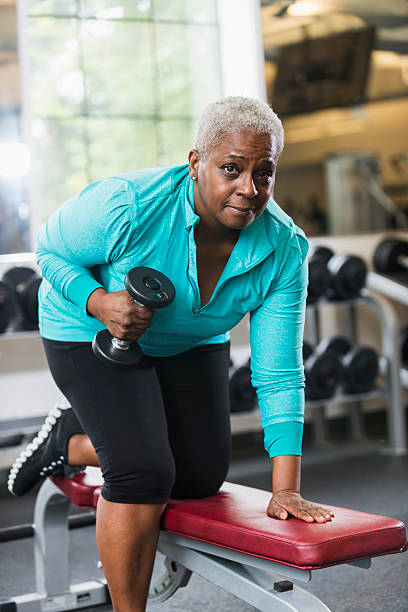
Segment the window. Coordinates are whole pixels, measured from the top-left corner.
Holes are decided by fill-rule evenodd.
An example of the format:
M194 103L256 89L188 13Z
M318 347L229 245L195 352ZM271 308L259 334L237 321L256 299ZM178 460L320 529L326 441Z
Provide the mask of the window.
M65 200L89 183L110 175L151 166L184 163L193 142L196 121L204 106L221 95L220 64L218 54L218 31L215 0L76 0L31 0L27 5L24 47L26 57L28 126L32 158L33 188L30 205L35 207L37 224L43 222Z

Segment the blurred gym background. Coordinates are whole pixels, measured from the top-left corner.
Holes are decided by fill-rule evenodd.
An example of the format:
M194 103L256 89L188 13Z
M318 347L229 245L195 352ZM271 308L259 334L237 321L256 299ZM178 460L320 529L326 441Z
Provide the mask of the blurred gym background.
M48 372L37 329L36 293L40 279L33 252L37 229L60 204L87 184L112 174L150 166L184 163L193 144L196 120L207 103L223 95L248 95L267 100L283 120L286 144L277 169L275 200L305 232L311 244L310 287L305 334L306 398L303 495L320 501L408 519L407 471L408 307L408 2L402 0L67 0L0 0L0 553L0 594L11 595L21 591L15 568L31 579L30 554L22 560L11 542L1 544L1 528L30 521L33 498L13 500L5 488L7 470L54 403L62 399ZM247 318L231 333L231 419L233 435L233 458L229 480L269 490L271 466L264 450L256 399L249 380L249 331ZM347 569L338 570L338 588L345 600L331 605L336 610L408 610L408 594L402 578L407 562L394 559L383 564L384 576L394 567L395 587L387 602L381 604L381 579L362 603L353 601L365 578L346 596ZM328 604L335 596L322 579L316 588ZM181 593L181 610L193 609L194 596ZM219 611L216 595L205 608ZM226 598L225 605L235 606L236 600ZM6 568L5 558L14 559Z

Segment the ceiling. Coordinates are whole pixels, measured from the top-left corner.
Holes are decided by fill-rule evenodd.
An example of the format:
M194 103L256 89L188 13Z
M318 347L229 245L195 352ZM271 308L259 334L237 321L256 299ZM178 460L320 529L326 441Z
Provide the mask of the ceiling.
M261 0L263 32L265 46L275 46L278 39L280 45L293 43L293 31L312 27L319 23L321 30L326 23L327 30L326 35L339 27L336 23L342 22L345 27L348 21L355 28L367 25L376 27L376 36L375 49L380 50L393 51L400 54L408 54L408 0ZM281 41L283 36L287 36L287 43Z

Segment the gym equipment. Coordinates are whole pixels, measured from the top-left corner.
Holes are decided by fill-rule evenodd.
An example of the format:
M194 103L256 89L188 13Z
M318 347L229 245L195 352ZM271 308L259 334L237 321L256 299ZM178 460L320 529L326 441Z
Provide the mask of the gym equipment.
M333 352L340 356L343 369L343 392L352 394L368 392L375 387L375 380L377 376L379 367L379 358L377 352L373 349L369 347L352 347L347 338L336 336L331 338L323 340L319 345L319 350Z
M18 286L17 291L18 300L22 314L21 325L24 330L33 330L38 329L38 291L43 278L36 274L35 274L24 283Z
M389 238L382 241L377 247L374 253L373 259L373 263L375 270L381 273L396 273L406 271L408 271L408 241L401 240L394 238Z
M343 367L338 356L334 351L324 350L319 345L314 351L312 346L308 343L304 343L303 347L305 379L305 395L307 400L315 400L328 399L333 397L337 387L343 378Z
M175 296L175 288L169 279L160 272L148 267L135 267L129 271L125 279L125 287L136 304L150 308L162 308L170 305ZM114 367L126 369L134 367L139 364L143 356L142 352L137 342L129 342L113 337L108 330L104 329L97 334L93 340L92 347L95 355L104 362Z
M4 273L3 277L10 285L16 291L18 286L24 283L36 273L34 269L30 267L24 266L16 266L9 269Z
M18 266L8 269L3 278L14 293L19 310L19 315L16 328L29 331L38 329L38 291L42 278L33 268L24 266Z
M401 360L404 364L408 365L408 326L407 326L402 329L400 333L401 353Z
M16 303L14 292L8 283L4 281L0 281L0 333L4 332L8 326L11 318L15 315Z
M328 607L315 596L291 581L309 582L314 570L344 563L369 569L372 557L404 552L408 546L404 524L396 519L332 506L336 516L330 522L309 524L292 517L284 521L268 517L266 511L270 498L270 492L226 482L215 496L199 499L170 499L162 516L158 549L165 557L165 573L150 585L149 602L163 602L188 583L193 572L262 611L278 610L296 612L330 612ZM88 468L70 480L63 475L46 479L38 493L34 509L36 592L17 596L0 602L0 612L31 612L60 611L104 604L110 601L105 578L72 585L69 574L69 537L67 517L71 501L79 507L96 508L103 480L99 468Z
M313 353L314 349L310 342L304 341L303 344L303 361L305 362L310 356Z
M35 530L33 524L29 523L21 524L0 528L0 543L33 537L35 534ZM77 514L71 515L67 517L68 529L76 529L92 525L95 525L96 519L96 514L94 510L90 510L89 512L84 512Z
M328 270L326 261L318 255L318 251L316 248L308 259L308 275L309 279L308 284L308 288L307 303L315 303L317 299L325 294L329 287L331 278L330 272ZM320 247L321 250L324 247Z
M394 238L389 238L382 241L377 247L374 253L373 260L374 269L379 273L408 288L408 241Z
M318 246L311 250L310 257L326 265L330 276L330 282L326 292L328 299L335 301L352 299L358 297L362 289L365 285L367 273L367 268L364 260L356 256L344 254L335 254L327 247Z
M230 404L231 413L247 412L253 410L256 405L256 391L251 382L250 359L244 365L237 368L232 367L230 370L229 386Z

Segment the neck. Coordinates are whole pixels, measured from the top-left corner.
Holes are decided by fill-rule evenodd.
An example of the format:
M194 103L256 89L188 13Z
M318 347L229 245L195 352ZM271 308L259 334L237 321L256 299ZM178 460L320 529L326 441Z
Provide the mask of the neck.
M204 246L214 246L228 243L235 244L239 236L239 230L234 230L223 226L219 226L219 224L207 224L204 219L200 217L200 221L195 228L194 233L195 243Z

